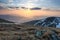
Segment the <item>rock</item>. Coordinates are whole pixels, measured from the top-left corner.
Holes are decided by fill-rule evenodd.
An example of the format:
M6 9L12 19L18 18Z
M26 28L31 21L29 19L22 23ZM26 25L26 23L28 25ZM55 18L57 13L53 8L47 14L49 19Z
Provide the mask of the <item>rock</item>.
M60 38L58 36L56 31L55 30L51 30L51 32L47 32L47 30L36 30L35 32L35 36L37 39L44 40L60 40Z
M35 37L40 38L45 32L46 31L40 30L36 30L35 33Z

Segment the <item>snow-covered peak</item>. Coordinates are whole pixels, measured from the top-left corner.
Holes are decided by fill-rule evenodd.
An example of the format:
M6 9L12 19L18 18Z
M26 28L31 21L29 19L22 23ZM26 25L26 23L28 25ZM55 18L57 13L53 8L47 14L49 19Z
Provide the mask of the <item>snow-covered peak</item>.
M57 26L56 24L56 28L60 28L60 22Z
M36 26L45 27L51 27L60 28L60 17L48 17L43 19L37 20L33 20L28 22L22 23L25 25L29 25L27 26L31 25L29 26L34 26L38 27Z
M50 17L43 19L43 21L39 21L34 24L34 26L38 26L47 27L55 27L59 28L60 24L59 25L60 21L60 17Z

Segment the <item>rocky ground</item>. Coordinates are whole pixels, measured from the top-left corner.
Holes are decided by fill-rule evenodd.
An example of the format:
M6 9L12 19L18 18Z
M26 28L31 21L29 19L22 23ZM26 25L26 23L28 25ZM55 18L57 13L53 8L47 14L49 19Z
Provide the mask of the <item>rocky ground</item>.
M26 26L19 26L13 25L15 26L8 25L10 26L0 26L0 40L60 40L60 29L58 28L53 28L49 27L51 28L45 27L47 28L43 27L36 27L30 26L32 27Z

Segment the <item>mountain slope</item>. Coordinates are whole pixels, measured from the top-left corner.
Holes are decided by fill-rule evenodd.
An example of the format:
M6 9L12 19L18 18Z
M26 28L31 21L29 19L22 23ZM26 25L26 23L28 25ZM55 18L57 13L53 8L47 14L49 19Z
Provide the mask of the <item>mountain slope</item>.
M2 25L2 26L0 26L0 40L6 40L7 38L8 40L60 40L60 31L59 31L60 29L59 28L51 28L51 27L40 27L40 24L39 27L34 27L34 26L37 26L38 24L43 22L43 23L45 22L45 23L52 23L54 21L55 22L55 17L50 18L48 17L49 18L41 19L41 20L33 20L34 21L26 22L26 23L24 23L26 26L19 26L19 25L16 25L14 24L14 25ZM4 20L4 19L0 19L0 22L9 22L10 21ZM31 27L30 26L27 26L28 23L29 25L34 25L34 26L31 26ZM59 23L59 21L58 21L59 19L57 21L56 23ZM46 20L48 20L46 21ZM36 23L37 23L37 24ZM36 25L35 25L36 24Z
M32 23L33 26L37 26L46 27L59 27L60 23L60 17L48 17L40 20L36 20L24 23L22 24L26 25L30 25L30 27Z
M0 31L8 31L13 30L13 31L21 29L19 27L21 26L19 25L14 22L13 22L6 20L0 18Z
M12 22L8 21L0 18L0 23L14 23Z

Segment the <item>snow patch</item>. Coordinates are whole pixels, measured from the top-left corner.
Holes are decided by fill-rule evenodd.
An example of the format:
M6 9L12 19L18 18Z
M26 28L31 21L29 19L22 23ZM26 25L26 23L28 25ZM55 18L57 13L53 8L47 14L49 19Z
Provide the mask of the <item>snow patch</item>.
M60 28L60 22L57 26L56 24L56 28Z

